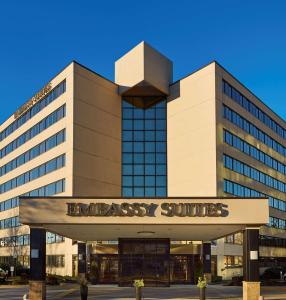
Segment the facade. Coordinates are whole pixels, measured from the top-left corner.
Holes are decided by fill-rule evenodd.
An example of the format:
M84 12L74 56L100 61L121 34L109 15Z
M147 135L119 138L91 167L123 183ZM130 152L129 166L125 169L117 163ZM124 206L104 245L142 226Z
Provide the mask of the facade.
M214 197L260 198L262 210L264 197L269 199L269 224L260 227L260 267L285 264L286 210L285 182L286 128L285 121L281 119L219 64L213 62L176 82L172 82L172 62L143 42L117 61L115 65L115 83L106 79L76 62L70 64L56 76L37 94L0 126L0 199L1 203L0 262L12 264L16 261L25 266L29 266L30 252L30 229L28 225L35 222L27 219L27 215L19 220L19 197L31 197L42 198L43 203L53 203L46 212L50 216L57 215L57 205L63 197L146 199L166 199ZM58 226L46 226L46 254L47 272L72 276L78 274L78 253L80 236L73 236L54 220ZM243 252L241 227L224 231L221 235L213 234L211 253L212 273L226 279L242 274ZM173 271L170 283L182 283L191 281L189 271L200 258L205 238L169 234L169 240L160 240L162 248L168 247L172 256ZM88 237L89 269L94 261L100 265L100 281L105 283L118 281L118 254L122 253L115 235L94 236L94 240ZM255 224L256 210L252 207L252 221L247 220L245 224ZM241 220L244 213L244 205L241 201ZM117 237L129 238L121 232ZM168 237L162 233L158 238ZM21 202L27 208L24 204L27 199L23 198ZM263 225L261 220L256 224Z

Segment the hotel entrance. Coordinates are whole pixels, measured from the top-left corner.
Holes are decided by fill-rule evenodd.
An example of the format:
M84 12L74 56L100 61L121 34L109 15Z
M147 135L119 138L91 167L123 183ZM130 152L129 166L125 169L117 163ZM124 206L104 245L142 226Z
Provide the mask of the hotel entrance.
M118 250L113 252L101 252L102 258L97 267L99 281L112 282L117 281L120 286L132 286L134 279L143 279L146 286L169 286L174 283L193 283L198 275L205 274L210 281L212 264L211 255L211 241L236 232L244 231L244 263L243 267L244 279L243 291L246 296L251 292L254 296L247 300L258 299L260 291L258 260L259 240L259 227L268 222L268 199L260 198L160 198L152 199L90 198L52 197L48 198L23 198L20 202L20 222L30 226L30 263L31 267L30 290L31 300L45 299L46 259L46 230L72 239L77 241L78 273L79 278L88 276L88 256L91 252L87 251L88 244L93 241L113 241L118 240ZM195 241L199 243L199 248L195 244L180 244L176 241ZM90 262L90 268L94 268L98 264ZM95 251L91 254L95 256L99 253Z
M181 243L172 244L171 240L164 238L129 238L127 239L119 239L118 245L110 247L106 244L103 248L99 247L100 254L96 254L97 252L96 247L92 252L90 260L91 267L89 277L94 279L94 274L97 274L93 283L98 284L119 284L119 286L132 286L135 279L144 279L145 286L168 286L174 284L192 284L196 282L196 277L199 271L202 267L202 258L200 254L183 254L175 253L180 249L188 249L189 252L193 252L200 253L201 245L196 245ZM111 252L112 248L115 254L106 254ZM105 254L101 253L104 248Z
M135 239L119 239L119 286L132 286L135 279L144 279L145 285L152 286L170 286L169 266L170 246L170 239Z

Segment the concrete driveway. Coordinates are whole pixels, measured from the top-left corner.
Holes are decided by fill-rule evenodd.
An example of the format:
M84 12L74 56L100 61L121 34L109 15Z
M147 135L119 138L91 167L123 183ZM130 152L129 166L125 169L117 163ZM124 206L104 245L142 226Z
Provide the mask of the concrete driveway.
M177 285L167 288L144 288L143 292L143 296L145 300L174 299L198 299L198 290L196 286ZM96 286L89 286L89 300L101 300L116 299L121 300L134 299L134 289L127 287L118 287L114 285L98 285ZM66 284L58 286L47 286L47 300L53 299L57 300L62 299L71 300L80 299L78 285L72 284ZM237 287L218 285L210 285L207 289L207 299L228 299L237 300L242 298L242 287ZM0 289L0 299L18 300L22 298L25 293L28 293L28 287L26 286L9 287L1 286ZM265 299L280 300L286 299L286 287L262 287L262 295L265 296Z

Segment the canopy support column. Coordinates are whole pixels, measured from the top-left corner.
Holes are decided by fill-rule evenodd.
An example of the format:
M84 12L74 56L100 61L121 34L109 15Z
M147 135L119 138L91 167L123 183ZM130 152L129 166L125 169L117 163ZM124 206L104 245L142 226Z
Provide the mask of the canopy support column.
M259 268L259 228L246 228L244 232L243 249L243 272L244 276L243 287L243 300L256 300L259 298L260 294Z
M29 300L46 300L46 282L45 284L46 276L46 230L41 228L30 228L30 272L31 272L29 284Z

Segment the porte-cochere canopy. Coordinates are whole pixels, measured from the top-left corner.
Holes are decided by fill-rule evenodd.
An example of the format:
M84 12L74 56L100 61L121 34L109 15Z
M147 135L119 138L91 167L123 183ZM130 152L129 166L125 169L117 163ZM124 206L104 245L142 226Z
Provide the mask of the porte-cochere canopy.
M268 200L263 198L176 198L134 199L112 198L88 198L66 197L52 197L48 198L21 198L20 203L20 223L44 229L75 240L85 241L106 240L114 240L121 238L143 237L168 238L172 240L182 240L207 241L214 240L229 234L253 227L257 228L268 223L269 210L268 205Z

